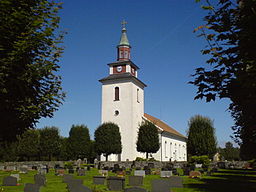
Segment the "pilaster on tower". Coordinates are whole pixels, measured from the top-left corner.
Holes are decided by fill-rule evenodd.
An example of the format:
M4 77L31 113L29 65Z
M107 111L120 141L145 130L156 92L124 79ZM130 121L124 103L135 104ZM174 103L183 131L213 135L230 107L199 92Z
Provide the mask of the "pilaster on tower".
M117 61L129 61L130 59L130 51L131 47L128 40L126 32L127 32L125 25L128 22L124 21L120 24L122 24L122 33L119 45L117 47Z

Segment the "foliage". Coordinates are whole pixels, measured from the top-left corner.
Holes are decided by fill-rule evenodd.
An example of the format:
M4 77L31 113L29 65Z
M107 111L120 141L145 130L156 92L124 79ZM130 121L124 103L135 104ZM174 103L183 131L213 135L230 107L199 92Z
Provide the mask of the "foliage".
M43 129L39 129L40 135L40 153L43 155L48 155L49 160L51 160L52 156L60 153L60 140L59 131L57 127L51 126L53 127L44 127Z
M238 147L236 148L232 146L234 145L230 142L226 142L225 147L226 148L221 148L219 149L220 153L221 156L226 160L230 161L234 160L238 160L240 159L239 155L240 151Z
M98 155L104 154L106 157L106 162L108 159L108 155L113 154L120 154L122 150L121 137L119 130L119 126L114 123L110 122L106 123L104 123L97 128L94 134L95 138L95 150Z
M82 159L86 157L87 158L89 157L90 149L90 140L89 129L84 125L72 125L72 126L69 132L68 143L68 153L72 156L69 156L73 159L77 159L80 158Z
M36 124L41 117L52 117L54 113L62 103L64 95L61 89L61 77L55 74L59 69L58 60L63 49L57 45L62 42L63 34L56 32L60 18L56 15L61 7L61 5L52 1L42 0L33 0L29 1L23 0L1 0L0 3L0 90L0 119L1 123L0 136L0 142L6 141L10 142L16 140L16 135L21 135L26 129L31 128Z
M188 124L189 127L188 132L187 150L189 155L195 156L208 155L211 159L216 152L217 151L216 146L217 145L215 135L215 130L213 126L213 121L210 119L206 117L200 116L202 115L196 115L192 117L191 117Z
M32 157L33 157L38 155L40 147L40 135L39 130L26 130L22 135L18 137L18 153L20 156L24 156L27 157L28 162L29 161L31 156Z
M69 145L68 140L68 138L64 137L60 137L60 148L59 159L62 160L69 160L70 155L68 149L68 143Z
M230 99L231 103L228 107L235 122L233 127L235 141L241 144L241 157L244 159L250 159L256 157L256 84L256 55L254 49L256 45L256 29L255 25L256 17L255 9L256 5L256 0L241 0L237 1L227 0L219 0L215 7L207 0L206 0L207 6L203 8L208 9L208 14L205 18L206 24L195 29L202 31L199 36L203 36L207 41L207 45L206 49L202 50L202 54L211 56L206 62L210 65L209 69L202 67L197 68L194 77L194 81L189 82L199 87L195 99L199 99L206 98L207 103L217 97Z
M208 156L206 155L202 155L204 156L193 156L190 158L190 162L196 164L194 163L198 164L202 164L205 168L205 166L209 166L210 162L210 160Z
M148 159L148 153L155 153L159 150L160 146L159 140L158 131L157 127L152 123L148 121L146 121L142 123L142 124L139 128L137 143L137 151L141 152L146 153L146 159Z

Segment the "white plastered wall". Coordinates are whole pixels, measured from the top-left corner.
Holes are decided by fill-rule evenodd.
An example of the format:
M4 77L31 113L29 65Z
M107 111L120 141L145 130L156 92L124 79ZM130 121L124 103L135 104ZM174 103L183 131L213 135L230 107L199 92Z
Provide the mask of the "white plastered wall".
M136 83L130 80L123 80L114 80L103 83L102 88L102 123L107 122L114 122L119 126L121 135L122 147L121 161L126 161L128 158L130 161L135 160L135 158L142 155L136 151L136 146L137 134L139 125L142 121L142 117L144 113L144 92L143 87ZM119 87L119 101L114 101L114 94L115 87ZM110 161L118 161L117 155L110 155L108 159ZM119 114L115 115L115 110L119 110ZM139 95L137 98L137 93Z

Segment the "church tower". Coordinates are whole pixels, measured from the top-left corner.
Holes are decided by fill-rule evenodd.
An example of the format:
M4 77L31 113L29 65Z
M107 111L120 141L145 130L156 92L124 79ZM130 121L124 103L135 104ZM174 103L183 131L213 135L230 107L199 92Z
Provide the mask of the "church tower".
M114 122L119 126L119 130L121 134L122 149L122 153L119 155L110 155L109 158L110 161L126 161L127 159L131 161L135 159L137 156L141 156L136 149L136 145L138 129L143 119L142 118L144 114L144 89L146 86L143 82L138 79L138 73L139 67L132 62L130 58L131 54L131 47L128 40L126 32L127 31L125 26L126 22L122 22L122 32L120 42L117 47L117 61L112 63L108 64L109 68L109 75L103 79L99 80L102 84L102 112L101 122Z

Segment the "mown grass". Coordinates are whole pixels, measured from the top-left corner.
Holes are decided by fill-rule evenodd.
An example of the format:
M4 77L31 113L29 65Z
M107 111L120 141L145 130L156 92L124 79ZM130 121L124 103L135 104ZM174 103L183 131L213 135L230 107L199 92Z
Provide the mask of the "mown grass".
M177 192L225 192L229 191L236 192L256 192L256 171L248 170L221 170L218 172L211 176L203 176L199 179L192 179L186 176L183 176L183 180L184 188L180 188L172 189L172 191ZM54 170L52 170L46 175L47 181L47 185L44 187L42 187L40 192L67 192L66 184L62 182L62 176L54 176ZM18 186L4 186L0 187L4 189L4 192L20 192L24 191L24 187L25 183L34 183L34 175L38 172L34 171L30 171L26 174L20 174L21 179ZM92 169L86 173L86 176L77 176L74 174L75 178L83 179L84 185L90 187L95 192L102 192L107 191L106 185L93 185L93 176L98 175L98 169ZM159 175L149 175L145 177L144 182L143 188L146 188L149 192L151 189L151 180L160 178ZM10 175L12 173L19 173L14 171L10 172L0 171L0 183L2 184L3 177ZM126 181L125 187L131 187L128 184L128 176L126 176L125 183ZM115 175L113 172L108 175Z

